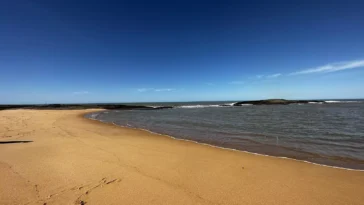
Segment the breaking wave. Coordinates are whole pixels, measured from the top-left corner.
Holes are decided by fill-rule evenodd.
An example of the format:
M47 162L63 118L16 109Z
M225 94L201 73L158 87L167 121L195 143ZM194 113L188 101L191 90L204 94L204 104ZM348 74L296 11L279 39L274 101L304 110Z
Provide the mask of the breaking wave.
M176 108L199 108L214 107L224 107L220 105L182 105L184 106L179 106Z
M360 103L360 101L336 101L330 100L332 101L325 101L325 103Z

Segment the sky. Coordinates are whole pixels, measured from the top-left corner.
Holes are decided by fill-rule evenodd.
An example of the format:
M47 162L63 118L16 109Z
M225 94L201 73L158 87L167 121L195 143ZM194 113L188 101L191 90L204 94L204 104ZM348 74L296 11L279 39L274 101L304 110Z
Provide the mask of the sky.
M19 0L0 1L0 104L49 103L86 103L190 101L251 100L273 98L298 99L333 99L364 98L364 1L354 1L227 1L200 1L196 0L172 1L119 1Z

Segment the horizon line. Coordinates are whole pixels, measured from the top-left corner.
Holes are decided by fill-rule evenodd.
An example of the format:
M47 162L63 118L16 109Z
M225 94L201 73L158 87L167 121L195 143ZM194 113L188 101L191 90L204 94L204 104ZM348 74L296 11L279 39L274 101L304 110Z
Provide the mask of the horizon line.
M239 100L211 100L191 101L154 101L147 102L149 101L133 102L89 102L69 103L26 103L12 104L14 103L8 104L4 104L0 103L0 106L11 105L52 105L57 104L68 105L89 104L121 104L125 103L129 104L138 103L138 104L145 103L177 103L206 102L233 102L248 101L269 100L279 99L290 100L324 100L322 101L329 100L339 100L337 101L344 100L363 100L364 102L364 97L362 98L321 98L323 99L317 98L289 98L271 98L259 99Z

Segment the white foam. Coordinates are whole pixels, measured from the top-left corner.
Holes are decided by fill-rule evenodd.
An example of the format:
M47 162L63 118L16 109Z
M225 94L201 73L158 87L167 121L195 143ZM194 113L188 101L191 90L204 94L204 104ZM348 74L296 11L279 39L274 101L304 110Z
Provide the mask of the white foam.
M321 102L307 102L310 104L324 104Z
M149 106L149 107L154 109L163 108L165 106Z
M357 103L361 101L359 101L324 101L327 103Z
M225 106L233 106L236 102L232 103L227 103L223 105Z
M215 107L222 107L224 106L216 105L182 105L184 106L179 106L176 108L200 108Z
M217 107L223 108L224 107L233 107L236 102L232 103L228 103L220 105L216 104L208 105L184 105L176 107L177 108L202 108ZM250 106L253 104L240 104L242 105L238 105L241 106Z
M99 114L100 113L92 113L90 116L91 119L96 119Z
M364 170L355 169L339 167L335 166L327 165L311 162L304 160L295 159L286 157L276 156L267 155L253 152L239 150L231 148L226 148L213 145L205 143L197 142L192 140L176 138L172 136L164 134L157 133L149 130L140 128L128 127L129 126L131 125L127 124L128 126L118 125L113 122L110 123L116 126L131 129L139 130L143 130L150 133L158 135L165 136L171 138L175 140L186 141L194 143L212 147L220 149L228 150L246 153L260 156L264 156L268 157L284 159L302 162L319 166L327 167L332 168L345 170L354 171L364 172ZM88 118L89 119L93 120L100 121L100 120ZM108 122L103 122L103 121L101 122L106 123Z

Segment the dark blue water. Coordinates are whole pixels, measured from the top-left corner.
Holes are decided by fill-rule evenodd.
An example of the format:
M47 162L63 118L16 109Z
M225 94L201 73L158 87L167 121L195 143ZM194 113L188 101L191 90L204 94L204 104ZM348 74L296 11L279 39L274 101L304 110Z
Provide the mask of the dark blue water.
M364 101L328 101L324 104L313 104L271 105L232 107L217 107L218 103L209 102L184 104L182 103L172 104L177 107L172 109L154 110L106 111L90 114L87 117L108 122L112 122L118 125L147 129L151 131L176 137L219 146L269 155L286 157L335 166L358 169L364 169ZM232 102L224 102L228 104Z

